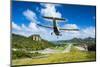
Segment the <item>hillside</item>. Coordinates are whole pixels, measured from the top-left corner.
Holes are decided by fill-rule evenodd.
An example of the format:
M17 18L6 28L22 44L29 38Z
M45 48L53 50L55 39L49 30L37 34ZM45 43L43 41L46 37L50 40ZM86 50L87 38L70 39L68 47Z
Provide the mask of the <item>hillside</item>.
M56 46L54 44L42 39L42 41L38 42L39 41L34 41L32 40L32 36L28 37L26 37L18 35L12 34L12 48L20 49L21 47L21 49L32 50L38 50L45 49L46 48Z
M78 45L83 43L86 44L90 45L91 44L95 44L95 38L93 38L89 37L84 39L78 38L74 38L70 40L62 40L56 41L52 41L52 43L57 44L58 44L71 43L76 43Z

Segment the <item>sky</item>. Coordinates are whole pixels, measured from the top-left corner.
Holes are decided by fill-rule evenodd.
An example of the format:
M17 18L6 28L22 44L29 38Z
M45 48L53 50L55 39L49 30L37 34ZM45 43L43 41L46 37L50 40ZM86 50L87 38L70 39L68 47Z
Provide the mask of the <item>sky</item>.
M79 5L65 4L59 4L47 3L31 2L14 1L12 1L12 5L11 9L12 9L11 13L12 13L11 19L12 27L12 33L25 36L27 37L32 35L37 34L41 36L41 38L42 38L49 41L66 40L68 40L74 38L84 38L91 37L95 38L95 32L96 16L96 7L94 6ZM65 18L67 20L63 22L60 22L62 21L57 22L57 26L60 28L71 29L79 29L79 31L61 31L59 32L63 35L58 37L53 33L53 35L51 35L51 32L53 32L53 29L46 28L38 26L37 24L39 24L52 27L52 22L51 20L47 20L42 17L43 16L48 16L61 18Z

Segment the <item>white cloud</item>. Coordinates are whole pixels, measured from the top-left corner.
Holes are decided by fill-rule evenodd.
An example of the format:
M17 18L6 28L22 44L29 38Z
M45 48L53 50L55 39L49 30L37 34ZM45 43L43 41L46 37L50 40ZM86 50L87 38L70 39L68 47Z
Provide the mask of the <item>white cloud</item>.
M37 24L32 22L30 22L29 27L32 31L38 31Z
M71 31L64 32L60 32L62 33L62 37L59 39L66 39L64 40L68 39L66 40L74 38L80 38L85 39L83 38L91 37L95 38L95 27L89 27L85 28L79 29L79 31L75 32L69 32Z
M12 23L12 29L21 30L21 27L19 26L13 22Z
M27 37L33 34L34 33L29 32L31 33L23 31L22 31L12 31L12 33L19 35L21 35Z
M95 28L93 27L89 27L87 28L86 28L82 30L83 32L83 36L86 37L95 37Z
M26 26L23 24L20 26L13 22L12 23L12 33L21 35L29 37L28 36L34 35L32 34L46 35L44 34L48 32L46 29L38 27L36 24L37 23L30 22L28 26Z
M23 14L28 20L30 20L29 24L27 26L24 24L23 24L20 26L13 22L12 23L12 31L13 33L25 36L29 36L35 34L44 35L46 31L46 33L47 33L46 29L42 28L41 29L38 25L37 27L37 23L39 23L39 21L37 21L37 17L34 11L32 11L28 9L24 11ZM43 33L42 34L42 32L43 32Z
M69 29L78 29L78 26L75 24L66 24L62 26L64 27L62 28Z
M56 10L56 6L58 5L52 4L42 4L43 7L45 7L41 9L41 14L44 16L49 16L61 18L62 17L61 13Z
M28 9L27 10L23 12L23 14L27 19L31 21L36 22L35 19L36 21L37 17L35 13L35 12L32 11Z

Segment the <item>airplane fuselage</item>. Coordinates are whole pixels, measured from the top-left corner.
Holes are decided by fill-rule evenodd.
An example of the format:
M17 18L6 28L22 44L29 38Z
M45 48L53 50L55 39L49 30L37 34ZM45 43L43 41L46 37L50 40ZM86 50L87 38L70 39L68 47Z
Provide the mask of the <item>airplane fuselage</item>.
M65 21L65 19L61 18L54 17L42 16L45 18L53 20L53 25L52 29L53 27L53 32L54 32L56 36L60 36L61 35L58 28L56 23L58 23L55 21L60 20ZM52 33L51 34L52 36Z
M60 33L57 27L56 20L54 18L53 23L53 30L55 34L55 35L59 36L60 34Z

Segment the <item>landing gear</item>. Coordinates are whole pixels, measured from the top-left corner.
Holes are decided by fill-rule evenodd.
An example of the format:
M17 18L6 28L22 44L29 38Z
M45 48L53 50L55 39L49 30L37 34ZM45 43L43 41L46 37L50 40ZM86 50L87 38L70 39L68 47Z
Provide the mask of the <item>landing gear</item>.
M59 35L62 36L62 34Z
M51 35L53 35L53 32L51 32Z

